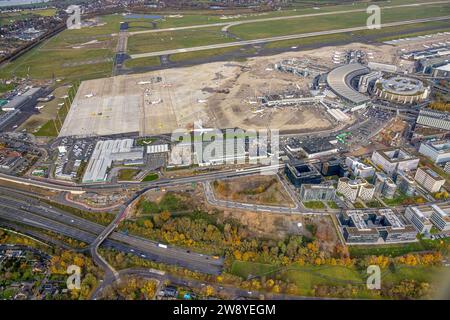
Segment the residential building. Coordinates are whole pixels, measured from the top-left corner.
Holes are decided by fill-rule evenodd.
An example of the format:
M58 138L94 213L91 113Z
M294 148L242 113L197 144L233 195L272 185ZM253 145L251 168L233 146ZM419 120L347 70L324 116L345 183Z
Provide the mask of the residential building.
M428 191L432 193L440 191L441 187L445 184L445 180L432 170L428 168L419 168L416 173L415 178L414 178L416 182L422 186Z
M408 207L405 212L405 216L411 223L419 232L420 233L430 233L432 227L432 223L430 221L421 210L417 207Z
M445 163L450 161L450 140L443 141L423 142L420 147L419 150L420 153L430 158L434 163L438 164Z
M373 197L375 191L375 187L371 184L369 184L366 180L361 178L353 180L343 177L345 178L340 178L338 184L337 188L337 192L341 194L347 199L352 202L355 202L357 198L359 198L364 201L370 201Z
M334 201L336 194L336 189L331 185L319 184L321 185L307 184L302 184L300 190L300 199L303 201Z
M401 148L390 148L390 149L374 151L371 159L374 164L379 167L390 176L392 176L399 171L411 171L416 170L419 164L419 158L411 155L408 152Z

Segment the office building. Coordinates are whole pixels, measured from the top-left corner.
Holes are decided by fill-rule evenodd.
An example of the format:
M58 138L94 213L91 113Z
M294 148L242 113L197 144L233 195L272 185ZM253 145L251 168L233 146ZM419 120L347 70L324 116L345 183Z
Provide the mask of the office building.
M431 206L433 210L433 211L430 218L431 222L441 231L450 231L450 209L448 208L444 208L437 205L433 205Z
M340 178L338 184L337 188L337 192L343 195L347 199L352 202L355 202L357 198L359 198L364 201L369 201L372 199L375 192L375 187L371 184L370 184L364 179L359 178L354 180L349 179L344 177L345 178Z
M375 186L375 192L385 198L389 199L393 199L395 195L397 188L397 186L391 178L384 173L382 172L378 172L376 173Z
M380 168L390 176L392 176L399 171L412 171L416 170L419 164L419 158L415 157L411 155L403 149L399 148L392 148L390 149L375 151L374 152L371 159L374 164Z
M408 196L414 196L414 195L416 191L416 183L413 176L412 177L410 173L399 172L397 176L397 178L396 183L399 190L403 193Z
M285 173L288 178L295 187L300 188L302 184L320 184L322 180L322 177L316 168L311 164L300 161L292 161L287 163L285 169Z
M405 212L405 216L411 223L416 229L420 233L430 233L432 227L432 223L430 221L421 210L417 207L408 207Z
M360 161L360 159L353 157L347 157L345 161L345 163L352 172L353 173L355 177L359 177L367 179L373 177L375 173L375 168Z
M326 185L322 184L318 185L310 184L302 184L300 190L300 199L303 201L334 201L336 194L336 189L331 185Z
M450 140L446 140L444 141L423 142L420 147L419 150L420 153L430 158L434 163L438 164L445 163L450 161Z
M414 178L416 182L422 186L428 191L432 193L440 191L441 187L445 184L445 180L432 170L428 168L419 168L416 173L415 178Z
M351 210L340 214L338 218L340 228L345 240L349 244L363 244L407 242L416 241L417 231L412 225L402 219L390 209L381 209L379 210L369 211Z

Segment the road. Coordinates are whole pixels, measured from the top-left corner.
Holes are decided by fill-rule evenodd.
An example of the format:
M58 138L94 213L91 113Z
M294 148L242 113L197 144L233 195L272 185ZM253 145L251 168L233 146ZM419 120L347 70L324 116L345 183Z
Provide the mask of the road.
M131 236L120 232L109 230L103 226L52 207L46 204L42 204L36 199L30 199L21 194L5 193L0 191L0 219L33 227L47 230L91 244L90 248L94 247L98 248L97 244L102 243L106 246L127 253L131 253L150 260L174 265L178 265L192 270L210 274L220 274L223 264L223 259L214 259L209 256L191 252L170 246L163 248L159 247L157 242L152 241L135 236ZM98 241L102 234L107 234L111 233L107 240L105 237Z
M227 32L229 28L235 26L244 24L266 22L283 20L296 19L310 17L322 16L331 15L336 15L361 12L366 12L367 8L363 8L361 9L343 10L328 12L324 12L311 14L307 14L287 16L276 17L255 19L243 20L231 22L224 22L208 24L197 25L189 26L158 29L146 30L141 31L129 32L130 36L149 33L155 33L176 31L194 29L217 27L223 27L222 30L223 32ZM383 10L388 9L408 7L427 6L427 5L442 4L450 3L450 1L438 1L434 2L417 3L400 5L388 6L380 6Z
M138 54L133 54L129 56L133 59L135 59L182 53L199 51L232 47L240 46L253 45L288 40L300 39L305 38L336 34L353 32L367 30L367 26L357 27L331 30L297 34L250 40L246 40L202 46L168 50ZM392 27L427 22L441 21L450 19L450 16L437 17L403 21L381 24L382 28Z
M198 280L182 278L156 270L140 268L134 268L130 269L126 269L119 271L119 279L128 276L138 277L151 279L155 279L161 282L168 281L173 285L183 287L201 289L207 285L213 287L216 293L221 293L233 299L243 298L247 299L258 300L263 296L265 300L324 300L329 298L308 297L283 294L278 294L260 291L250 291L234 287L229 285L206 282ZM109 279L103 281L99 287L98 286L91 296L91 299L98 300L101 296L103 290L114 283L115 279Z

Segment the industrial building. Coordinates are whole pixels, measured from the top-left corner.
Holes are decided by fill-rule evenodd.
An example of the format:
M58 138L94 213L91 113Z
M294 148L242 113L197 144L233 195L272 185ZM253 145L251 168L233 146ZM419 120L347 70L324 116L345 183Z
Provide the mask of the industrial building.
M305 202L310 201L333 201L336 196L336 189L331 185L319 184L321 185L311 184L302 184L300 190L300 199Z
M114 140L98 141L94 149L82 180L83 183L89 183L102 182L106 181L108 171L114 162L123 162L143 159L144 149L143 147L134 147L134 139L124 139L122 140Z
M375 173L375 168L362 162L358 158L354 157L347 157L345 161L345 165L346 164L348 168L350 168L355 177L359 177L367 179L373 177Z
M450 140L443 140L439 141L432 141L424 142L420 145L419 152L424 155L428 157L436 164L446 163L446 162L450 161Z
M382 172L378 172L376 173L375 186L375 192L380 195L388 199L393 199L397 190L397 186L391 178L384 173Z
M382 78L377 81L374 88L374 94L381 99L400 104L410 104L420 102L426 100L429 96L430 92L430 88L424 85L422 81L416 79L399 76L388 78Z
M421 210L417 207L408 207L405 212L405 216L411 223L416 229L419 233L430 233L431 229L433 225L430 221Z
M419 164L419 158L411 155L403 149L399 148L391 148L389 149L374 151L372 155L371 160L375 165L379 167L390 176L392 176L399 171L412 171L416 170Z
M427 109L421 109L417 120L417 124L430 127L435 128L446 130L450 130L450 113Z
M337 192L343 195L347 199L352 202L355 202L357 198L359 198L364 201L369 201L373 198L375 191L375 187L364 179L358 178L360 179L351 180L345 177L339 179L337 188Z
M381 243L408 242L416 241L417 232L415 228L410 224L404 221L390 209L382 209L377 211L364 211L354 210L341 213L338 218L340 228L345 240L348 244Z
M450 50L447 50L447 55L443 56L436 57L430 58L426 58L419 60L416 65L416 71L425 74L430 75L433 77L448 77L450 74Z
M340 97L356 106L365 104L370 101L369 97L358 92L352 85L352 81L357 78L370 72L368 68L358 63L352 63L345 65L341 66L334 69L328 74L327 78L327 82L332 91Z
M418 168L415 177L416 182L422 186L428 191L432 193L439 192L441 188L445 183L445 179L444 179L435 172L432 170L428 168Z
M292 161L287 163L285 168L285 172L287 176L291 182L295 187L300 188L302 184L320 184L322 180L322 177L316 168L311 164L300 161Z

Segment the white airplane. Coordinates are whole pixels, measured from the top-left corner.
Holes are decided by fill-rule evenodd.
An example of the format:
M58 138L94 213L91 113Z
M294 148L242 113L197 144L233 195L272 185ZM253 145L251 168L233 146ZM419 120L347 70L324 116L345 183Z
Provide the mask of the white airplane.
M95 94L93 93L91 93L84 96L87 98L91 98L95 96Z
M207 101L208 100L200 99L199 98L198 103L206 103Z
M150 81L141 81L136 84L140 85L144 85L151 84L153 83Z
M40 110L44 108L46 106L44 105L40 106L36 106L35 109Z

